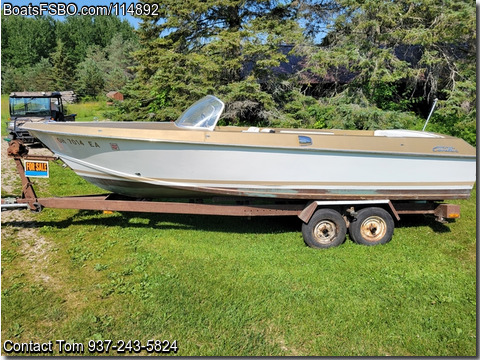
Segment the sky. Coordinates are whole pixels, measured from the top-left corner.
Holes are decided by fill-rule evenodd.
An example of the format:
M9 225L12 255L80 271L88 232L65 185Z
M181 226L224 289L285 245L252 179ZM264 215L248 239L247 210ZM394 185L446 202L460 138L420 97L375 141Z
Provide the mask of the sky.
M100 5L112 6L112 9L117 11L117 13L121 19L125 19L131 23L134 27L138 28L139 19L137 19L132 16L125 11L130 5L135 6L138 0L127 0L123 1L107 0L66 0L60 1L38 0L1 0L2 10L4 9L4 4L11 4L11 7L22 7L26 8L30 4L33 6L38 6L42 3L45 9L48 9L48 6L52 5L56 5L61 3L66 4L75 4L78 9L84 6L95 7L102 6ZM71 9L75 9L72 6ZM45 15L49 15L46 12Z
M2 11L4 8L4 4L11 4L12 7L28 7L29 3L33 6L39 6L39 4L43 4L46 9L49 5L64 4L74 4L79 9L84 6L92 7L105 6L113 6L120 18L128 21L133 26L138 29L140 20L130 15L126 11L130 6L135 7L138 1L136 0L121 0L123 1L115 0L62 0L58 1L44 0L0 0L2 7ZM326 34L323 32L319 32L315 40L318 44Z

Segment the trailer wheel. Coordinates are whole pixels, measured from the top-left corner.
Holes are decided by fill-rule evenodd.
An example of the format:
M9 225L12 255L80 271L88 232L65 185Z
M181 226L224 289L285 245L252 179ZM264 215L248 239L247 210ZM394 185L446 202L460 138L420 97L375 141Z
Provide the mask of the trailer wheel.
M315 248L327 248L337 246L344 243L347 229L345 221L341 215L337 211L330 209L320 209L314 213L308 223L302 223L302 232L305 243L309 246Z
M355 243L369 246L388 243L392 238L394 230L394 222L390 214L384 209L376 207L372 207L368 208L365 208L359 211L354 221L350 222L349 231L350 236Z

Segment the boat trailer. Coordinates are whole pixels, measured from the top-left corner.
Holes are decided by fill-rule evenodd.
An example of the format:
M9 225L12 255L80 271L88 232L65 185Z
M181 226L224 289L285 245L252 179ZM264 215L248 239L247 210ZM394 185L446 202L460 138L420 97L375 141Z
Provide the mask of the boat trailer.
M437 221L444 223L448 219L460 218L460 205L423 201L413 201L393 202L387 199L309 201L311 202L289 202L281 200L271 203L250 204L256 199L245 198L221 198L225 203L202 203L201 199L188 202L168 201L157 201L150 199L136 199L112 193L99 195L89 195L58 197L37 197L33 184L26 173L24 164L28 161L45 163L59 159L54 156L30 155L27 147L20 140L11 140L6 154L13 159L22 184L22 193L20 197L1 199L1 210L26 209L36 212L50 208L108 211L180 214L235 216L249 217L258 216L296 216L303 222L302 231L305 242L311 247L324 248L338 245L344 241L347 229L355 242L370 245L388 242L392 237L394 224L393 219L400 221L400 215L413 214L434 215Z

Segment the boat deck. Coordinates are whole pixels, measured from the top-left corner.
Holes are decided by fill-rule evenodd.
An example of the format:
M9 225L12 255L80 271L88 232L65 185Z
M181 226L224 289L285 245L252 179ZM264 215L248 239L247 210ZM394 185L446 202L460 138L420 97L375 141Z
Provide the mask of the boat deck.
M390 130L352 130L330 129L314 129L292 128L275 128L265 127L261 128L255 127L217 126L212 131L226 133L264 133L287 134L331 135L350 136L362 136L367 137L371 136L382 137L403 137L426 138L450 138L450 136L427 132L411 130L396 129ZM179 128L174 122L145 122L127 121L121 122L105 121L95 122L73 122L63 123L60 125L75 128L100 128L120 130L166 130L205 131L205 129L201 129L196 130Z

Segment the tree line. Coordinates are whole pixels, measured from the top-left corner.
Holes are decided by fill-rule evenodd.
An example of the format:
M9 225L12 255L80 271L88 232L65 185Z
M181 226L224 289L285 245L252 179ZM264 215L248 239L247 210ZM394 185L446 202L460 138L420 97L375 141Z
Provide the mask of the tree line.
M119 90L135 77L129 67L135 63L131 53L138 47L138 39L133 27L127 22L113 16L69 16L62 20L46 16L27 17L2 15L1 33L2 57L2 93L9 93L13 91L32 91L75 90L81 98L92 98L111 90Z
M221 121L225 124L234 124L347 129L402 128L421 129L435 97L439 99L437 109L427 129L462 137L476 145L476 27L475 6L462 0L405 0L393 1L359 0L185 0L181 2L172 0L144 0L143 3L158 3L158 13L154 16L140 16L140 26L135 32L125 24L112 18L69 17L61 22L46 18L9 18L2 22L2 92L15 73L38 67L45 61L56 75L52 81L65 81L83 96L92 96L110 87L121 88L127 98L108 115L119 120L174 120L190 103L207 94L215 94L226 102L226 111ZM38 29L49 28L48 23L54 22L55 41L38 38L35 42L39 48L34 58L14 35L7 34L6 47L10 49L4 54L4 29L13 33L13 24L24 21L38 22ZM49 52L41 44L50 45ZM115 63L121 53L123 60ZM95 35L95 29L105 29ZM36 29L35 34L47 34Z

